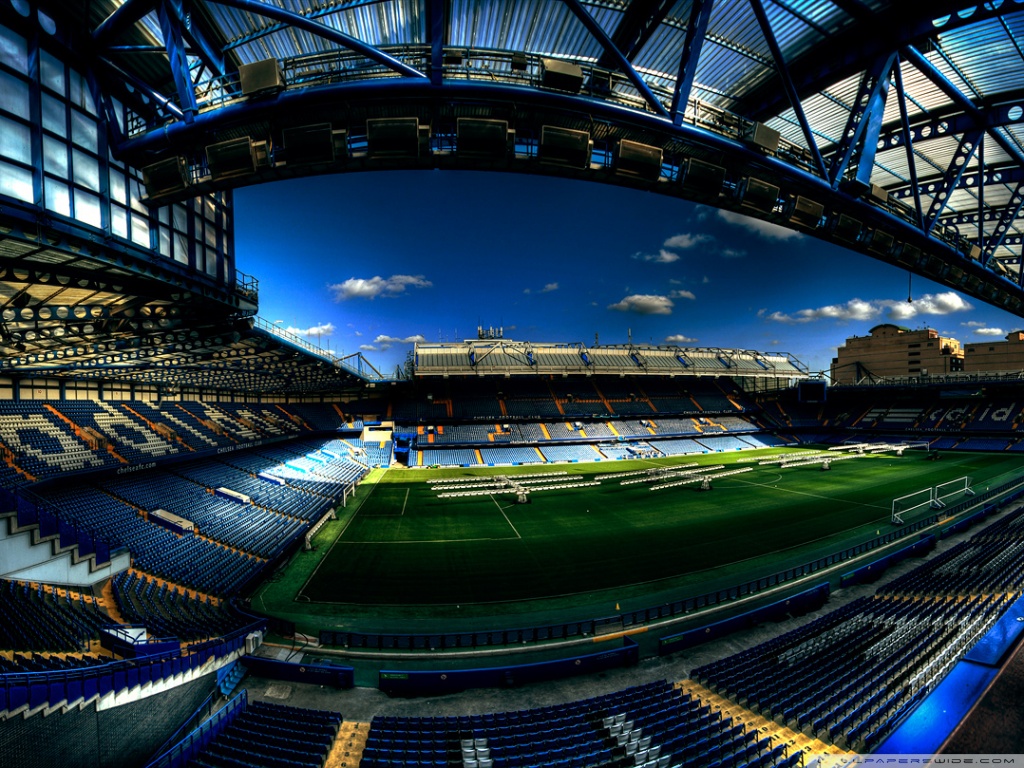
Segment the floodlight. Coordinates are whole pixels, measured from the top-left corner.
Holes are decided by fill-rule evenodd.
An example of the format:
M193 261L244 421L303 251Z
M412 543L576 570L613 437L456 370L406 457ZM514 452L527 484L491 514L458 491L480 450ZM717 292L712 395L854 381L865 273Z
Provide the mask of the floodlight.
M332 163L335 159L335 147L334 134L330 122L299 127L287 128L282 131L286 162L290 165L322 163Z
M515 134L510 134L507 121L494 119L457 118L457 155L462 156L484 158L499 160L507 157L509 149L509 140Z
M369 157L383 157L410 159L417 159L420 154L420 126L418 117L409 117L405 118L376 118L367 120L367 141Z
M143 168L143 183L146 189L147 197L154 197L183 191L188 184L189 180L187 164L183 157L177 156L154 163Z
M581 169L589 167L592 145L589 132L548 126L543 126L541 130L540 150L539 155L542 163L552 163Z
M235 177L255 172L256 159L252 141L248 136L211 145L206 147L207 164L211 177L216 180Z
M843 241L851 243L858 243L862 234L863 228L861 221L845 214L840 214L837 218L835 222L833 233L836 238Z
M802 196L797 196L789 220L790 222L814 229L820 225L824 212L824 207L822 204Z
M680 185L688 196L704 199L712 199L718 197L722 189L725 177L725 168L692 158L682 162L680 169Z
M618 173L634 176L652 181L656 181L661 175L663 152L660 147L652 146L628 140L622 139L615 146L613 153L613 166Z
M740 182L739 195L742 206L764 213L771 213L777 204L779 195L779 187L753 177L749 177Z

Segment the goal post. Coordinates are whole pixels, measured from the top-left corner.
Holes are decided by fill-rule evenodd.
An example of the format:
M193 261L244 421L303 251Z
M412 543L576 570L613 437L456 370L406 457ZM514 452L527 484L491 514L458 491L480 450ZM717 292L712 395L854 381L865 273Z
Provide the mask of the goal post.
M969 476L965 476L941 483L933 487L924 489L893 499L891 523L895 525L902 525L905 521L905 516L923 510L938 510L957 503L965 498L975 495L972 486L973 479Z
M901 526L904 522L904 516L923 509L931 510L933 496L933 488L926 488L894 499L893 498L891 524Z

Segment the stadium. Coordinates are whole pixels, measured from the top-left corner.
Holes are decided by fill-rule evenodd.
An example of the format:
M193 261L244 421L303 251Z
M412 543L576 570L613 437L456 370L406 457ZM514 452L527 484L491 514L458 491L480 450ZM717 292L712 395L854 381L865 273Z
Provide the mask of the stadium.
M881 323L870 330L899 354L892 376L850 342L828 372L814 361L813 319L893 320L979 307L1008 323L1024 316L1024 7L1019 1L727 0L0 0L0 755L5 766L439 768L844 766L890 756L1022 754L1024 655L1024 367L990 321L960 322L980 338L960 349L942 334ZM339 318L363 312L377 339L349 355L283 319L315 299L293 289L310 261L327 262L310 220L276 223L302 207L358 211L323 230L356 253L358 216L373 217L364 277L328 285ZM800 281L824 303L857 272L896 276L908 299L830 304L815 310L740 309L751 294ZM586 252L571 279L535 270L587 206L593 236L634 250L623 268ZM654 221L684 215L776 239L753 267L743 251ZM642 286L643 271L675 264L697 247L720 247L721 272L663 281L663 294ZM734 303L701 306L708 343L651 325L721 283ZM423 323L451 319L476 331L449 339L382 331L399 298ZM457 240L484 207L506 212L490 260ZM614 343L580 342L576 317L603 312L637 324ZM425 300L413 257L459 276L452 293ZM423 248L385 279L384 243L395 231ZM812 273L785 268L794 237L819 249ZM261 217L286 240L267 279L252 267L272 238ZM562 290L580 299L541 326L541 301ZM478 307L525 318L514 328L485 326ZM789 353L742 318L784 326ZM627 294L591 293L610 273Z

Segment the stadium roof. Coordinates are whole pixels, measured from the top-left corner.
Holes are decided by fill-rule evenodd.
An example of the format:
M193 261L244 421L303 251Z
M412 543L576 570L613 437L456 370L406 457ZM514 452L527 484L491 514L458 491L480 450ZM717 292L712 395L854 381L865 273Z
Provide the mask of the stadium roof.
M809 374L807 367L788 353L764 353L748 350L697 347L626 345L587 346L581 343L536 343L497 339L480 339L454 343L417 343L414 351L416 375L422 377L460 375L476 376L563 375L569 374L588 375L721 376L787 379L806 378Z
M299 175L380 168L485 168L562 175L636 187L697 200L792 227L901 266L1017 314L1024 314L1022 247L1024 234L1024 5L1018 0L996 2L859 0L226 0L97 0L87 3L39 2L59 22L55 35L77 53L99 80L105 98L118 98L134 113L114 142L120 158L149 170L147 190L153 203L188 198L203 192ZM66 276L86 281L99 271L126 286L94 301L155 314L171 293L203 298L189 315L216 315L214 304L226 310L216 331L255 312L254 282L226 291L174 265L145 265L97 247L82 264L64 257L79 244L51 243ZM30 283L8 281L6 308L14 310ZM33 287L31 307L61 302ZM8 16L28 15L29 3L13 0Z

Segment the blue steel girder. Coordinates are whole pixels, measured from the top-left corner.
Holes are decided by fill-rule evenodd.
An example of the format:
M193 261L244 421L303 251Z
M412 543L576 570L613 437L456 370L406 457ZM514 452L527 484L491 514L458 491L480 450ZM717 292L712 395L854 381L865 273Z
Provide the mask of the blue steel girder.
M1000 94L1000 104L990 107L981 107L978 113L966 113L958 106L927 115L911 124L908 131L904 131L902 124L898 121L882 126L878 138L879 145L885 149L899 148L905 145L907 136L913 141L921 141L941 136L961 134L976 128L988 129L1024 123L1024 113L1018 114L1012 109L1024 99L1024 90Z
M377 4L381 0L349 0L345 2L335 2L331 4L310 8L306 8L299 12L304 17L311 20L328 16L346 10ZM259 29L234 38L223 47L225 53L252 42L275 32L285 29L290 25L284 22L275 22Z
M92 35L93 41L102 48L108 42L122 32L128 29L139 21L157 5L158 0L126 0L117 8L93 30Z
M980 185L1007 184L1016 184L1024 181L1024 167L1015 166L989 167L982 171L964 172L960 180L960 185L973 189ZM914 185L908 184L895 185L888 188L890 195L899 199L904 199L914 196ZM935 185L941 182L942 177L937 177L922 178L916 188L930 194L937 189Z
M305 16L260 0L209 0L212 2L265 17L323 38L362 55L406 77L426 78L425 74L375 47L342 32L315 21Z
M920 192L920 186L916 166L916 158L913 148L913 141L911 137L905 91L903 85L902 72L899 60L897 60L893 70L895 81L901 125L907 138L906 147L906 155L910 178L912 194L914 199L914 209L918 227L923 229L924 223Z
M216 46L210 43L204 30L195 21L190 11L186 6L187 0L168 0L181 24L181 34L189 45L192 54L201 60L214 76L222 76L226 74L224 53Z
M430 46L430 79L432 84L439 86L443 83L443 54L444 44L447 38L447 33L448 0L425 0L427 21L426 27L427 35L427 41Z
M673 122L678 125L683 121L685 110L694 83L695 75L713 6L713 0L693 0L682 51L670 111Z
M614 45L630 62L636 57L664 19L672 7L676 5L676 0L633 0L626 8L611 38ZM615 59L606 51L599 57L597 65L602 68L609 69L616 65Z
M768 45L775 63L776 69L804 135L808 150L811 154L814 161L814 166L822 178L828 178L827 170L793 82L789 70L768 19L761 0L749 0L763 35Z
M984 118L981 111L971 98L966 95L939 70L922 54L912 46L907 46L902 50L901 55L925 76L967 114L973 116L978 125L984 125ZM1006 139L1000 131L995 130L988 133L990 137L1011 157L1017 162L1024 165L1024 154L1016 144Z
M1024 202L1024 181L1020 181L1017 185L1007 205L1001 209L1001 215L998 220L992 234L985 243L983 249L983 261L987 261L999 247L1003 245L1009 235L1009 228L1020 216Z
M180 120L184 120L184 112L169 98L151 87L140 78L126 71L102 56L96 58L95 62L100 65L99 69L113 74L118 79L130 85L157 105L168 114ZM96 74L103 74L101 71Z
M167 51L169 67L178 93L179 103L186 123L191 123L198 111L198 106L181 29L181 20L171 7L171 0L163 0L158 9L158 15Z
M952 192L957 188L981 141L983 133L980 129L968 133L963 136L938 188L932 194L932 201L925 219L925 232L930 233L946 205Z
M868 184L878 144L877 138L885 108L892 69L897 59L896 52L875 60L863 74L847 123L830 168L830 179L834 188L842 180L853 158L857 147L862 146L857 163L857 180Z
M592 35L601 45L605 53L613 59L618 69L623 72L654 112L663 117L668 118L668 112L630 62L616 46L589 12L583 8L578 0L562 0Z

